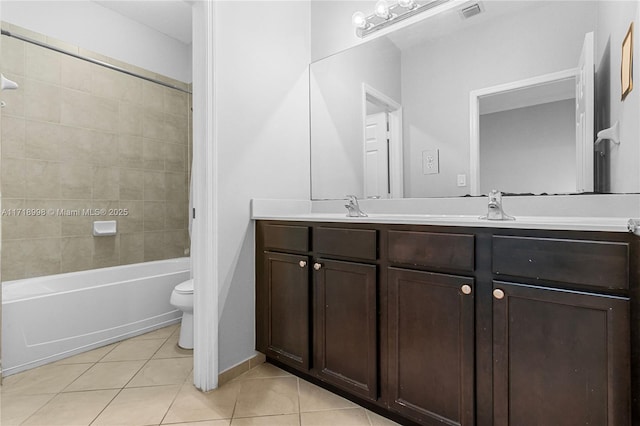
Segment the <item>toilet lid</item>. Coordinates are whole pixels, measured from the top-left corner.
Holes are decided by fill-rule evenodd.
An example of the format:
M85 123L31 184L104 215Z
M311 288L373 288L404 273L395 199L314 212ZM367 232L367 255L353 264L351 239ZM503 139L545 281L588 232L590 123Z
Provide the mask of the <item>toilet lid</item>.
M185 281L177 285L174 290L178 293L185 294L189 294L193 293L194 289L193 284L193 279L192 279Z

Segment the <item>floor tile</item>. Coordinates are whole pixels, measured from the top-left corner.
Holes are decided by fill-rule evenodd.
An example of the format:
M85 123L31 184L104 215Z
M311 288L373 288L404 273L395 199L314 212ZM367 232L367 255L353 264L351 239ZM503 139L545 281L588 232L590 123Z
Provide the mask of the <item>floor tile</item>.
M0 425L7 426L19 425L21 423L52 399L56 394L38 395L20 395L6 394L1 396L0 405Z
M364 409L362 408L354 408L350 409L346 409L323 411L309 412L300 414L301 420L301 426L326 426L330 425L351 426L370 426L370 424Z
M145 366L141 369L127 385L127 387L156 386L160 385L179 384L183 384L185 380L193 368L193 360L190 356L189 358L153 359L147 362Z
M99 362L121 361L142 360L148 360L160 347L165 341L165 339L151 339L147 340L127 340L122 342L104 357Z
M287 377L283 378L270 378L251 380L246 380L238 381L241 385L235 410L234 417L253 417L271 415L276 415L297 413L299 409L297 385L297 378L293 377Z
M160 424L171 404L180 387L178 386L158 386L154 387L123 389L117 396L92 424L97 426L102 425L114 426L121 425L125 426L154 425Z
M299 380L300 411L303 412L350 408L357 408L358 406L350 401L304 380Z
M368 417L372 426L399 426L399 424L393 421L388 419L368 410L366 410L367 417Z
M179 423L172 423L171 426L229 426L231 420L227 419L223 419L225 420L213 420L197 422Z
M93 366L66 388L63 392L87 390L112 389L119 389L124 387L144 365L146 361L117 361L119 362L98 363Z
M72 364L87 363L93 363L97 362L101 359L117 346L117 343L116 343L105 346L69 357L55 362L54 365Z
M105 408L118 392L117 390L103 390L99 391L78 392L61 394L56 396L49 402L23 423L23 425L28 426L42 425L43 426L84 426L90 424L93 419Z
M167 339L179 328L179 324L169 326L165 327L128 339L131 340L140 340L161 339Z
M218 389L205 393L198 390L191 384L184 384L181 389L163 421L163 423L192 422L203 420L226 419L231 418L233 413L240 385L239 383L228 383Z
M231 426L299 426L300 424L299 414L291 414L287 415L265 416L258 417L240 418L234 418L231 422Z
M264 378L289 377L294 377L293 375L271 364L264 363L257 366L238 377L237 380Z
M168 339L153 356L153 359L169 358L184 357L188 357L193 356L193 350L188 350L180 348L177 344L179 339L179 334L176 334L168 338Z
M60 392L92 366L93 364L87 363L85 364L55 365L52 364L37 368L5 378L3 382L2 391L3 394L13 393L26 395L45 394L52 394Z

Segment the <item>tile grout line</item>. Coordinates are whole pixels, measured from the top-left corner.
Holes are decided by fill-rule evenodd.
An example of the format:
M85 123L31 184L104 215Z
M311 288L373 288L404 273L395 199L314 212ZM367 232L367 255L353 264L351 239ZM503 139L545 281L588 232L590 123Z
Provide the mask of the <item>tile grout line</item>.
M300 380L301 379L297 378L297 385L298 405L298 411L299 425L301 426L302 424L302 409L300 401Z
M96 361L90 364L93 364L86 370L65 387L56 393L46 402L20 423L23 424L26 422L37 413L47 405L54 399L60 395L64 393L74 393L72 392L63 392L81 377L88 371L96 365L106 356L118 346L120 343L119 341L111 350L106 353ZM85 363L78 363L76 364L61 364L58 366L68 365L72 365L83 364Z
M167 415L173 406L179 394L181 393L182 389L189 379L189 377L193 372L193 367L191 371L187 376L187 377L180 386L177 393L174 396L172 400L162 418L159 424L159 425L163 425L165 423L163 423Z
M160 345L158 349L150 356L132 376L116 393L113 397L100 411L93 419L88 425L89 426L95 423L95 422L102 414L113 402L122 392L126 387L133 379L144 367L152 358L155 354L166 342L170 338L173 333L166 338L165 339L164 343ZM131 339L127 339L122 341L123 342ZM145 340L144 338L139 340Z
M151 358L150 358L146 360L140 367L131 377L116 393L111 399L93 419L87 426L91 426L104 412L122 392L125 388L133 379L144 367ZM169 339L168 336L165 340L165 344L168 339ZM101 359L101 360L108 355L105 354L105 356L99 359ZM117 347L121 344L119 343L115 346ZM111 353L115 348L108 352ZM155 352L151 355L151 356L155 355ZM123 340L123 342L125 341L127 340ZM162 345L159 346L162 347Z

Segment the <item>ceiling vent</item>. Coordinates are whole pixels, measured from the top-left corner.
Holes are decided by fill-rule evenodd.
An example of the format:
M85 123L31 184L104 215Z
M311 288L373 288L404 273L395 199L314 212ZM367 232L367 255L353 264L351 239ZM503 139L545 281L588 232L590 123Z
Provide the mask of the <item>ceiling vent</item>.
M481 13L483 10L480 4L481 3L477 3L460 10L460 14L463 20L464 19L468 19Z

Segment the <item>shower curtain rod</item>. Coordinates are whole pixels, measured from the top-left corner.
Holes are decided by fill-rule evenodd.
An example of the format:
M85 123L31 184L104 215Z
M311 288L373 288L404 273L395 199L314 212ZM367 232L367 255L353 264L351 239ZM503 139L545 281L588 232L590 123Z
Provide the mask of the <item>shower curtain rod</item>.
M26 37L21 35L15 34L9 31L2 29L0 34L10 37L54 51L88 62L111 69L112 70L145 80L151 82L186 93L190 94L190 92L174 85L135 73L114 65L101 61L69 52L51 45Z

